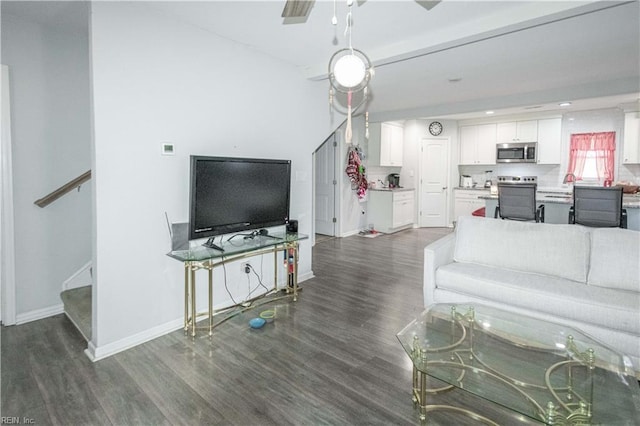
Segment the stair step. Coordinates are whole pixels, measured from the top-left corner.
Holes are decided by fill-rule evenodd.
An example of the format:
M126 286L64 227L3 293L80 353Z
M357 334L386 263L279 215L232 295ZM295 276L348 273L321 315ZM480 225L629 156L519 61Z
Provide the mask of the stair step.
M62 291L61 296L64 306L64 311L66 315L78 329L88 343L91 340L92 330L91 324L92 320L92 286L90 285Z

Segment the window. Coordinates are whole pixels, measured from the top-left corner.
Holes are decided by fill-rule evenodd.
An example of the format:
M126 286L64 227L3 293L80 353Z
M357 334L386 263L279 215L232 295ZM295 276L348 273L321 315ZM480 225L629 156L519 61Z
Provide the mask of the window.
M567 171L567 182L573 182L579 181L590 182L613 181L614 175L615 137L615 132L602 132L598 133L593 133L571 134L569 163Z
M586 154L583 171L581 176L582 180L593 180L598 181L598 174L596 162L596 152L590 149Z

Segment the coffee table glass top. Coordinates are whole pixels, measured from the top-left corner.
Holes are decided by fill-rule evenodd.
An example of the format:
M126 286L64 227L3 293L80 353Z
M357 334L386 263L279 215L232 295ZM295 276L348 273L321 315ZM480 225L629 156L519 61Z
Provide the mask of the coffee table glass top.
M477 304L469 305L436 304L431 306L401 331L397 337L413 363L415 370L540 422L560 424L633 424L640 418L640 390L629 359L573 328Z

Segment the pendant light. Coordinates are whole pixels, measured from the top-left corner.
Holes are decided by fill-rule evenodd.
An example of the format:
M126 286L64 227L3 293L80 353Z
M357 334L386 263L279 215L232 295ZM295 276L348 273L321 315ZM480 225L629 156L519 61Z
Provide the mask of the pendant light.
M368 85L373 75L373 68L369 59L363 52L352 47L352 14L353 0L347 0L348 12L346 18L346 25L345 34L348 40L348 47L341 49L334 53L330 59L328 69L328 74L330 83L329 96L330 104L333 105L334 94L334 90L347 95L347 127L345 131L345 143L351 143L352 137L352 132L351 123L352 113L368 101ZM352 105L354 93L362 91L363 95L357 105ZM335 15L336 0L334 0L334 15L332 20L332 24L337 26L337 19ZM364 115L368 120L368 114ZM369 134L364 134L367 138Z

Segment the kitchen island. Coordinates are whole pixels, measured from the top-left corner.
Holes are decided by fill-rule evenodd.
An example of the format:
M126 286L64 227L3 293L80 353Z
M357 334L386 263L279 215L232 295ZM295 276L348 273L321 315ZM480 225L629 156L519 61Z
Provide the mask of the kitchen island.
M554 190L537 190L536 199L538 205L545 204L545 223L560 224L568 224L569 209L573 204L573 198L572 193L562 189ZM627 212L627 228L633 230L640 231L640 194L624 194L623 201L623 207ZM485 199L485 217L494 217L495 210L498 204L498 195L482 195L477 198Z

